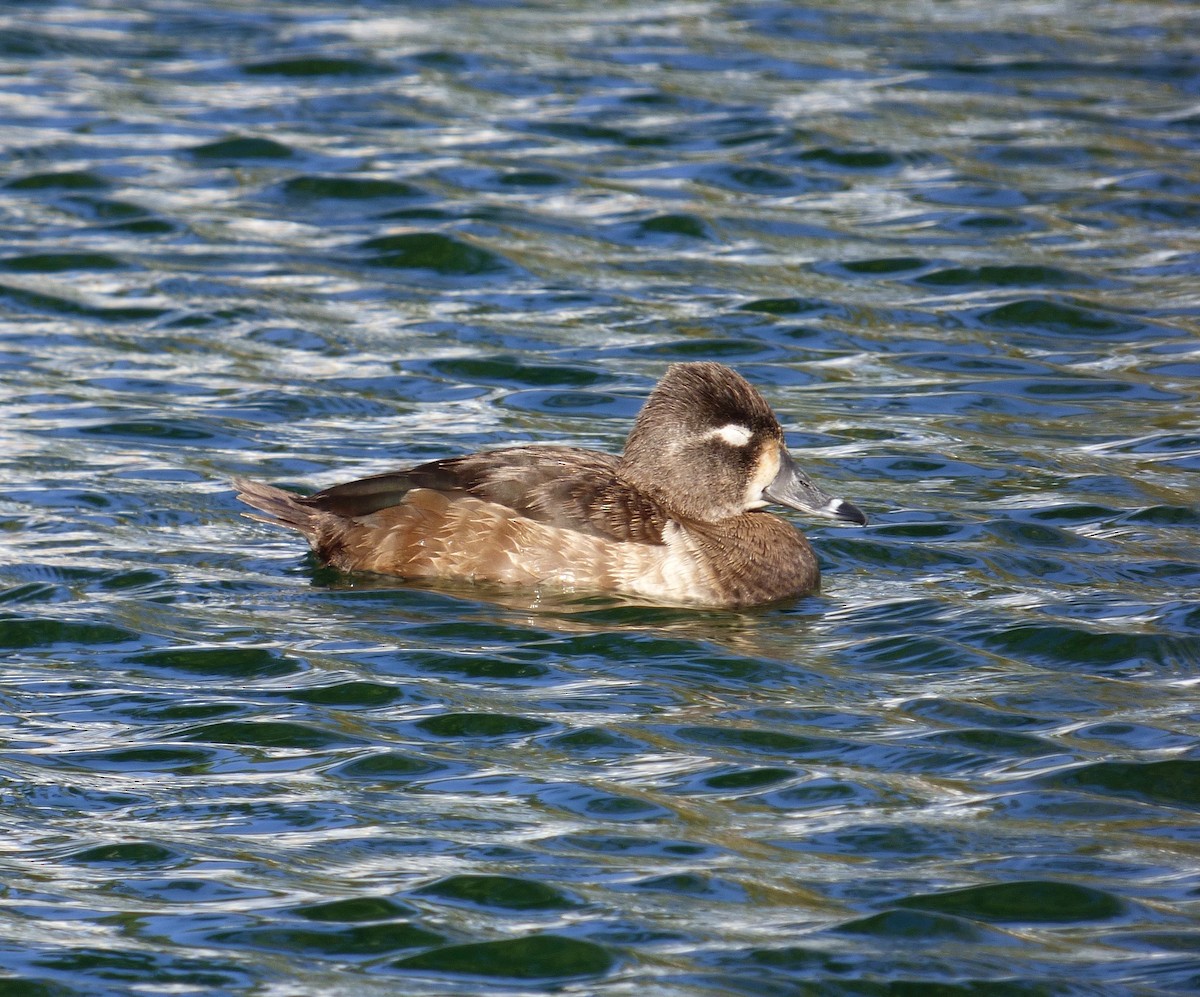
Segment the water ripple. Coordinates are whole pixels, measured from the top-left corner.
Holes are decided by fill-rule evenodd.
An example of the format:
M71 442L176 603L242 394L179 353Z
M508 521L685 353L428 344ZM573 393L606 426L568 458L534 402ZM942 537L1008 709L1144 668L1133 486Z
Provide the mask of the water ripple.
M144 4L119 8L88 0L0 18L4 126L0 463L0 712L6 918L0 950L13 994L298 993L870 994L914 989L1042 995L1194 992L1200 641L1197 381L1195 15L1186 5L951 4L881 10L877 4L513 5ZM811 528L826 591L792 605L705 614L618 600L345 578L314 565L295 540L242 520L227 479L244 473L307 488L506 442L556 442L615 450L665 364L696 358L731 363L765 391L808 469L871 512L868 529Z

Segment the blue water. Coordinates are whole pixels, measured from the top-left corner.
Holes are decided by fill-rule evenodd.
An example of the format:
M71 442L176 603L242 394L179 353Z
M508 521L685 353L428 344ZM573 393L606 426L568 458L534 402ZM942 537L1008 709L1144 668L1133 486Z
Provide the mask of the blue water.
M0 997L101 997L136 994L1033 995L1200 993L1200 62L1196 5L1172 2L530 4L108 3L97 0L0 7L0 828ZM715 358L745 373L773 404L805 469L872 516L867 530L805 524L825 571L821 596L745 612L695 612L588 596L454 589L339 576L313 563L298 538L243 519L228 482L234 474L310 489L420 461L521 441L619 449L642 400L669 362Z

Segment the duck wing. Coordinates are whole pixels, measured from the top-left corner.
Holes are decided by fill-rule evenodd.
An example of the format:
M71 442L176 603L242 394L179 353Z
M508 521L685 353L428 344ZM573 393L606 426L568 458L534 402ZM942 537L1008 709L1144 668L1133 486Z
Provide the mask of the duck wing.
M452 502L455 494L466 495L505 507L537 522L619 542L661 544L668 517L656 503L617 478L618 458L610 454L576 448L528 445L434 461L403 471L382 474L331 487L299 501L305 505L346 518L360 518L404 503L409 493L422 488L446 494Z

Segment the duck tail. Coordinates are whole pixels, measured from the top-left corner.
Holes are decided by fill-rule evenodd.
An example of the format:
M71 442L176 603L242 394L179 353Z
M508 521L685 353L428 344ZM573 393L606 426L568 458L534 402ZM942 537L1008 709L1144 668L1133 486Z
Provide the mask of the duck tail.
M262 513L242 513L246 518L295 530L312 539L317 535L322 513L304 504L300 496L266 484L243 478L233 478L232 483L237 490L237 499Z

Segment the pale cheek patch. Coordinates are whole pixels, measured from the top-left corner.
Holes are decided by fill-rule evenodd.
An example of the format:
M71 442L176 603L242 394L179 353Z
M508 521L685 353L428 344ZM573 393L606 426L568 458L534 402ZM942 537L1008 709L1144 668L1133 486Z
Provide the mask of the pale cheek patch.
M744 505L746 509L762 508L768 504L763 497L763 491L775 478L779 473L781 462L779 451L777 447L767 446L759 455L754 472L749 481L744 496Z
M734 423L729 423L712 430L705 434L707 438L719 439L732 446L743 447L749 443L753 435L747 427Z

